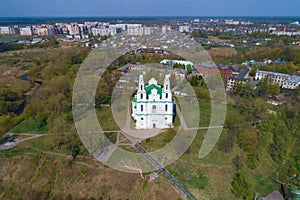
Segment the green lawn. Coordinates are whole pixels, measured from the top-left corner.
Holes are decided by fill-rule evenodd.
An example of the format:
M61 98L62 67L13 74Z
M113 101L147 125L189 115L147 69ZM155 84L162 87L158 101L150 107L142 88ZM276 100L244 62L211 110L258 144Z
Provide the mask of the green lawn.
M36 123L33 118L28 118L30 119L26 119L10 130L9 132L16 133L46 133L48 129L47 130L47 126L42 126L44 127L38 128L36 127Z
M209 126L211 114L211 103L204 101L199 101L199 106L200 118L199 125L200 127L204 127Z
M116 123L115 122L111 109L111 107L102 107L99 109L96 108L96 112L98 119L100 125L103 131L107 131L120 130L120 129Z

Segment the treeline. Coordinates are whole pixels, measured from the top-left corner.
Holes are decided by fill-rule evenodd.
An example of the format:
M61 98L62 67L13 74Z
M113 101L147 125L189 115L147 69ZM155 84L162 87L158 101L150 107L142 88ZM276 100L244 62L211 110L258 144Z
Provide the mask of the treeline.
M300 170L299 165L300 155L296 152L300 152L300 143L299 139L300 135L298 120L300 116L300 106L299 102L300 96L300 91L292 91L288 104L282 107L276 107L267 103L262 97L251 97L247 96L239 97L234 97L239 103L234 109L227 113L224 132L218 144L219 150L228 153L234 153L236 148L240 148L242 151L233 157L232 162L236 169L232 183L233 191L237 198L244 199L253 199L255 183L251 177L251 170L256 169L271 159L272 165L272 169L264 173L269 173L286 184L286 189L294 189L300 187L300 182L298 178Z
M15 110L15 106L17 101L22 99L22 92L16 89L10 88L4 85L0 85L0 115L3 115L12 112L16 111Z
M80 65L86 57L89 51L87 48L66 48L68 49L58 50L56 54L49 56L44 62L32 68L28 74L31 80L38 79L43 79L43 85L39 91L26 107L23 114L25 118L30 118L34 119L37 128L41 128L43 126L47 126L48 132L53 133L69 133L64 135L53 142L52 147L59 149L63 148L68 149L74 158L84 149L76 132L73 119L71 101L72 103L72 91L75 78Z
M46 42L30 45L25 47L25 45L24 44L6 43L0 43L0 53L2 52L18 50L21 50L25 48L41 48L56 47L58 46L58 42L56 38L57 37L52 36L48 38Z
M24 45L22 44L0 44L0 52L3 52L16 50L20 50L24 48Z
M10 125L10 120L16 115L15 112L20 104L20 101L24 100L23 99L23 97L22 92L16 89L11 88L7 87L4 85L0 85L0 141L4 140L6 138L2 134L8 131L11 127L17 123L18 122L11 123Z
M299 67L290 62L290 63L281 64L283 63L277 63L262 65L256 65L252 66L252 68L249 73L250 76L255 76L257 70L261 70L273 72L277 72L287 74L298 74L298 71Z
M23 113L19 116L16 115L8 111L7 113L1 116L1 122L0 127L3 132L7 131L14 126L24 120L33 119L35 123L36 130L46 126L48 131L52 133L70 133L64 136L59 137L58 141L53 143L53 148L61 148L63 147L69 149L74 157L78 154L82 146L75 129L72 114L72 91L75 78L80 65L86 57L89 51L87 48L67 48L65 49L56 49L55 52L48 55L43 55L36 59L35 65L31 67L28 73L29 80L33 82L37 80L42 81L42 86L25 108ZM14 101L18 96L16 92L0 88L0 92L3 97L1 100L6 101L10 100ZM70 134L72 135L73 139L69 141Z
M234 93L239 96L242 97L260 97L264 99L266 99L270 97L270 96L277 95L280 93L280 88L279 84L275 84L269 83L267 79L263 79L262 81L261 79L257 85L258 86L253 86L249 81L245 83L241 83L237 85L236 91Z
M285 46L282 42L282 44L275 47L262 47L256 48L246 52L242 55L242 60L251 60L253 59L257 61L262 61L264 58L273 59L273 60L279 58L283 59L284 61L291 62L296 65L300 65L300 48L295 46Z
M208 90L207 86L205 82L205 81L202 76L191 76L189 79L189 81L195 92L196 97L199 99L206 100L204 101L209 101L211 100L209 91Z

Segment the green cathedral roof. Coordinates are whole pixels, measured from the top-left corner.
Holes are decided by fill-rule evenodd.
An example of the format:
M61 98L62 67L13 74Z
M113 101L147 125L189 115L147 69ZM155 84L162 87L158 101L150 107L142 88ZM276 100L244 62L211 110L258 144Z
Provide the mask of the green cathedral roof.
M147 97L148 97L150 93L151 95L151 90L155 88L157 90L157 94L161 95L160 96L161 99L162 97L162 88L154 84L153 84L146 86L145 90L146 90Z

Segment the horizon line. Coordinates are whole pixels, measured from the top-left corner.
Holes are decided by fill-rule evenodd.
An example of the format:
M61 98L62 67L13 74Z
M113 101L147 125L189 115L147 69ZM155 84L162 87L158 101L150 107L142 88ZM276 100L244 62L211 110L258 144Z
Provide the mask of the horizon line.
M176 17L181 18L185 17L189 18L194 17L204 18L209 17L221 17L219 18L228 17L252 17L256 18L263 17L274 17L278 18L282 17L284 18L289 17L293 17L297 18L298 17L300 18L300 14L299 16L294 15L296 16L290 15L292 16L286 15L252 15L254 16L248 15L219 15L221 16L215 15L207 15L203 16L191 15L160 15L153 15L155 16L148 15L144 15L120 16L115 16L111 15L103 16L92 16L94 15L88 16L90 15L82 16L70 15L68 16L0 16L0 18L82 18L86 17L93 18L99 17L108 18L119 18L117 17L124 18L133 18L144 17L148 18L155 17Z

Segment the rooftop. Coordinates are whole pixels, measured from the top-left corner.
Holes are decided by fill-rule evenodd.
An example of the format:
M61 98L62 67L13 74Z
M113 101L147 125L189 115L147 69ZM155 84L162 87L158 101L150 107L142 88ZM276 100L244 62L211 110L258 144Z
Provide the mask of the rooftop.
M152 90L155 89L157 90L157 94L159 94L161 99L162 95L162 88L157 85L153 84L150 85L146 86L145 90L146 90L147 97L148 97Z
M193 63L189 61L179 60L170 60L164 59L166 60L163 60L159 63L164 64L171 64L171 62L174 64L179 64L187 66L188 65L193 66L194 64Z
M300 77L295 75L292 76L291 76L287 79L283 82L294 83L299 83L300 81Z
M262 73L274 76L280 76L287 77L290 75L287 74L275 72L264 71L262 70L258 70L257 73Z
M249 71L249 69L247 68L239 68L238 71L238 73L235 73L233 74L228 78L242 81L246 81L248 79L246 78L245 78Z

